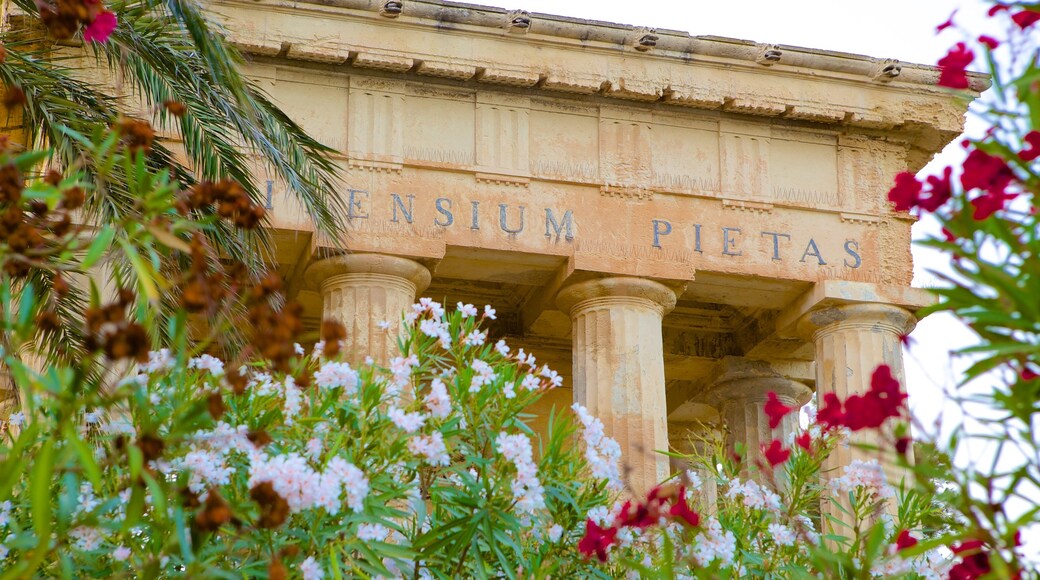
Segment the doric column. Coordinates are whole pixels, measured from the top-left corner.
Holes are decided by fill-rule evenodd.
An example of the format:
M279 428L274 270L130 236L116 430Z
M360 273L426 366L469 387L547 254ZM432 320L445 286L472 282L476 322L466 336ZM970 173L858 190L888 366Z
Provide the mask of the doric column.
M726 426L726 441L730 450L735 450L739 442L744 450L744 474L750 474L748 467L762 460L761 448L776 439L788 447L793 436L799 429L798 413L789 413L775 429L770 428L769 419L764 410L769 392L775 392L779 401L788 406L799 408L811 399L812 390L803 384L779 375L767 362L750 360L734 357L726 357L721 361L719 369L708 396L718 407Z
M799 320L799 332L814 342L816 351L818 401L822 406L823 398L827 393L835 393L843 402L850 395L863 393L869 390L873 373L880 364L887 364L905 391L905 384L901 337L913 329L917 319L908 311L895 305L879 303L856 303L829 306L808 312ZM843 468L855 459L878 460L885 468L890 484L897 487L904 473L895 465L891 452L881 456L848 446L839 445L822 465L823 477L828 478L840 476ZM863 432L854 434L851 443L877 444L872 435ZM843 520L848 519L827 502L823 502L823 511ZM841 534L849 530L836 530Z
M341 321L346 327L346 359L352 364L359 365L367 355L384 364L399 354L397 345L402 315L414 302L418 294L427 288L431 280L431 274L427 268L415 261L401 257L379 254L349 254L322 259L309 266L306 275L308 283L319 288L323 302L323 318ZM389 329L380 328L383 322L389 323Z
M850 395L863 393L869 390L873 373L880 364L887 364L892 370L893 376L905 387L901 337L913 329L916 319L910 312L900 307L882 303L857 303L825 307L805 314L798 324L800 332L814 342L816 351L818 401L822 404L823 398L827 393L835 393L843 401ZM825 466L839 469L851 462L857 452L850 448L838 448Z
M662 336L662 319L676 304L676 292L663 284L642 278L614 277L577 283L563 289L558 296L558 304L572 319L574 399L603 421L608 435L616 439L621 446L627 479L633 494L642 495L669 475L668 457L655 452L668 449L667 417Z

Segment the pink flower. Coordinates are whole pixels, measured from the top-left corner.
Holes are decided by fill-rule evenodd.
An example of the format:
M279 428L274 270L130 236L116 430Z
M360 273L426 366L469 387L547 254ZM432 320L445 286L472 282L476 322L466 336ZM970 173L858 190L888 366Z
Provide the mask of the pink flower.
M999 41L992 37L987 35L980 35L977 39L979 43L984 45L991 50L996 49L999 45Z
M767 395L767 401L764 406L764 411L769 418L769 425L771 429L775 429L780 423L783 417L795 410L795 409L780 402L775 392L770 391Z
M787 461L791 454L791 450L783 448L781 442L777 440L773 440L769 446L763 446L763 455L773 468Z
M974 54L963 42L958 42L938 63L940 70L940 76L937 85L955 89L965 89L969 87L969 83L966 72L966 68L974 59Z
M898 551L900 551L912 547L918 543L918 540L912 536L908 530L902 530L898 536L895 543Z
M1020 159L1026 162L1032 161L1040 157L1040 131L1032 130L1023 138L1028 148L1024 149L1018 153Z
M83 29L83 38L85 42L105 43L116 27L118 22L116 15L110 11L106 10L99 13L91 23Z
M908 211L920 202L920 197L923 185L919 182L914 174L907 172L901 172L895 176L895 184L890 190L887 197L895 206L895 211Z
M1012 15L1011 18L1020 28L1024 30L1030 27L1038 21L1040 21L1040 11L1033 9L1026 9Z
M953 19L956 14L957 10L955 9L950 15L948 19L943 23L936 27L936 33L939 33L943 31L948 28L955 26Z
M810 433L806 431L797 436L795 440L796 444L802 448L807 451L811 451L812 445L812 441Z

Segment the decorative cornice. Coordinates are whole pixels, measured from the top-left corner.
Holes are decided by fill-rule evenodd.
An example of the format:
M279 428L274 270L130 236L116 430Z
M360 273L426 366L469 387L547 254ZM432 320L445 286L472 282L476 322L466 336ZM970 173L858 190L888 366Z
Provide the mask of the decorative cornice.
M961 131L964 105L950 92L935 85L939 74L935 67L843 53L646 28L438 0L210 0L229 21L228 36L244 53L346 67L552 92L591 95L636 102L653 103L867 129L905 128L915 139L945 142ZM969 73L972 92L982 92L990 83L984 74ZM938 131L938 139L917 134Z

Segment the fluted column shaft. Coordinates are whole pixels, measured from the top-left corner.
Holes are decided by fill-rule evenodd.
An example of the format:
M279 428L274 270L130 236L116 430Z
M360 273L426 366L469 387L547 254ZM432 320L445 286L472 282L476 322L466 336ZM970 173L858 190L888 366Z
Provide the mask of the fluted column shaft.
M417 295L428 287L431 277L429 270L417 262L401 257L378 254L353 254L323 259L312 264L307 271L307 281L320 289L323 302L323 318L337 320L346 326L345 359L355 365L360 364L368 355L383 365L398 354L397 342L400 332L402 315L414 302ZM387 328L383 328L384 323L390 324Z
M616 277L578 283L562 290L558 299L561 308L570 314L573 326L573 368L574 398L604 423L607 434L616 439L621 447L625 472L632 492L639 496L670 475L668 458L655 451L668 449L667 414L662 336L662 317L676 305L675 292L663 284L640 278Z
M760 361L745 361L741 359L725 359L722 364L731 368L721 374L713 386L710 395L719 408L726 425L726 441L729 448L734 451L739 443L744 450L744 474L752 474L748 467L763 462L762 448L777 439L787 447L799 428L798 413L793 412L783 417L777 428L769 428L769 418L764 409L770 392L775 393L779 401L785 405L798 409L812 397L812 391L806 385L772 373L767 363Z
M877 303L861 303L827 307L807 313L800 322L800 331L815 342L816 354L818 403L822 406L826 393L835 393L843 402L852 394L862 394L870 389L872 375L879 365L887 364L905 391L905 381L901 337L913 329L916 319L909 311L893 305ZM867 460L880 460L892 485L898 486L903 473L895 464L891 453L879 456L854 447L839 445L824 462L822 469L824 478L840 477L844 467L856 459ZM877 445L873 432L854 433L850 443L860 442ZM825 501L822 512L844 520L839 511Z

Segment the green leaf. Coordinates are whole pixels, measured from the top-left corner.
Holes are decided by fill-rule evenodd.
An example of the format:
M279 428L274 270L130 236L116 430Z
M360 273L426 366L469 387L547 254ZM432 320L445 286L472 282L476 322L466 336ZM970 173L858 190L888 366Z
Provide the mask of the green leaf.
M98 230L92 243L91 243L86 255L80 265L82 269L87 270L91 268L101 257L107 253L115 236L115 228L112 226L103 226Z

